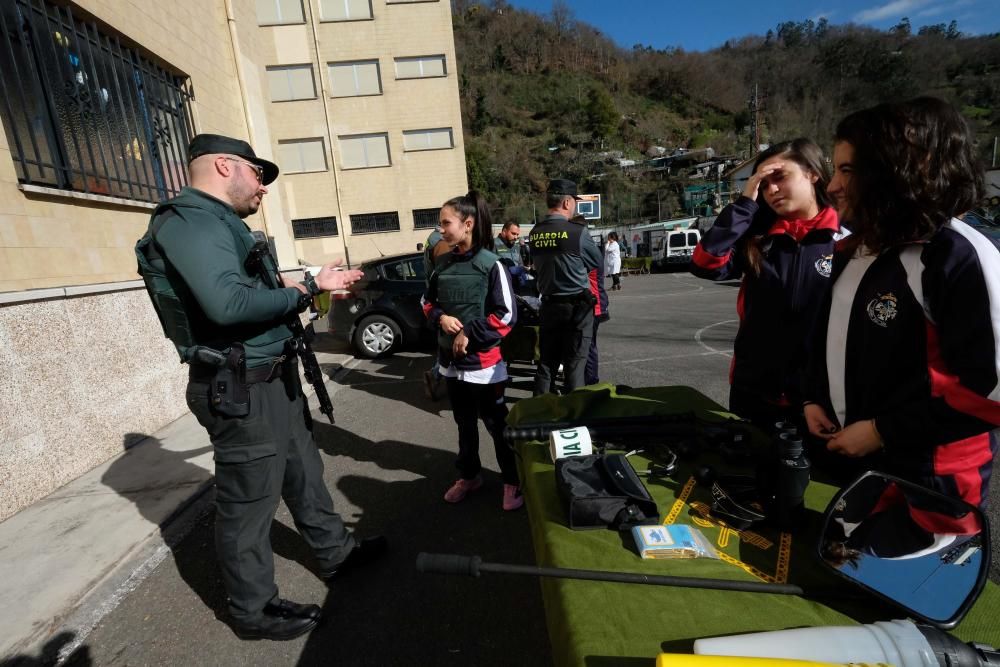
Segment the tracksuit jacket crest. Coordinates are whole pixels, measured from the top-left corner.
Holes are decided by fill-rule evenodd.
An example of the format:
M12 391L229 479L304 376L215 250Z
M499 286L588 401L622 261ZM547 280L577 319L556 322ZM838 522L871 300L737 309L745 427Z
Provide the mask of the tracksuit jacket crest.
M841 426L872 418L883 440L887 471L980 506L985 503L1000 418L1000 252L996 243L959 220L952 219L927 242L906 244L872 255L836 253L833 271L834 285L818 315L811 348L806 398L822 405Z
M813 221L776 220L769 229L753 230L754 218L760 208L754 200L741 196L737 201L725 207L709 230L703 235L694 252L690 269L695 276L717 281L743 278L737 302L740 325L735 341L730 377L731 384L758 394L772 403L798 405L808 333L817 308L829 288L834 244L840 230L835 210L825 207ZM756 234L765 234L761 241L762 257L760 275L753 275L748 268L741 240Z

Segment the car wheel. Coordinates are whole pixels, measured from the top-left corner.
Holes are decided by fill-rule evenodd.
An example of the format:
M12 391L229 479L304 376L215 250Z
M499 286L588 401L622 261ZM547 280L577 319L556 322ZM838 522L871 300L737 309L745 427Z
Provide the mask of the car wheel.
M381 315L373 315L364 318L356 327L354 335L354 347L360 356L368 358L375 358L389 354L398 346L402 339L402 333L398 324L391 318Z

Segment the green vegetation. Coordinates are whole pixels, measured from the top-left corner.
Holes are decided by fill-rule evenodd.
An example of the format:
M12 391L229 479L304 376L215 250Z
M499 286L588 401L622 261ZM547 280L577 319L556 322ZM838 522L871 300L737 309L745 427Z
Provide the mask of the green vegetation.
M603 194L604 223L645 221L679 215L683 187L691 183L686 175L619 166L619 160L645 161L661 147L666 149L711 147L717 155L750 157L751 133L748 99L755 84L761 101L759 138L764 144L804 135L828 149L835 124L848 112L881 102L930 93L952 101L970 120L977 133L985 160L1000 129L1000 36L964 37L955 22L923 27L914 35L906 18L886 32L858 26L831 26L825 21L783 22L763 36L747 36L705 53L689 53L680 49L620 48L593 27L575 20L567 4L558 0L546 17L516 9L502 0L481 4L467 0L452 0L465 141L470 186L483 190L496 206L499 219L531 220L544 206L541 195L547 178L561 176L578 180L583 191Z

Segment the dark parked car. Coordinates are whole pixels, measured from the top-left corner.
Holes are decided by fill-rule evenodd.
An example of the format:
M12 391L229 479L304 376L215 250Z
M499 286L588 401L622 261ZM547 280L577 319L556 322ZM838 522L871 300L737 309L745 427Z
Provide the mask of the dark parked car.
M982 211L976 210L967 213L963 216L963 220L968 224L987 236L995 240L1000 240L1000 221L991 217Z
M328 332L349 340L359 356L373 358L392 354L404 345L411 346L422 340L432 343L434 336L427 325L419 302L427 284L422 253L409 253L367 261L359 267L364 273L363 278L349 288L331 294L331 304L328 316ZM504 358L508 361L530 361L537 358L535 327L538 323L538 300L532 279L525 284L515 286L515 297L518 303L518 320L513 330L504 340Z
M422 253L409 253L367 261L359 267L364 273L364 277L348 289L333 293L328 318L330 333L349 339L359 356L371 358L387 355L399 349L403 344L410 345L426 336L430 340L430 332L420 306L420 300L425 288L425 275Z

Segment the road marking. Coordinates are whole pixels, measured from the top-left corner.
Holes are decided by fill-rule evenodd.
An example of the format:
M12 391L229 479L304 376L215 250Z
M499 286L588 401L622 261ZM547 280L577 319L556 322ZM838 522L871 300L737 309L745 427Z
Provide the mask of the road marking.
M729 357L733 356L732 351L719 350L707 344L701 340L702 333L710 329L722 325L735 323L739 321L738 319L730 319L711 324L704 327L695 332L694 339L698 344L713 354L718 354Z
M707 351L707 352L679 354L675 355L669 355L619 361L616 363L626 364L641 363L673 359L696 357L697 356L709 356L719 354L719 352L713 351ZM616 361L613 359L609 359L609 361Z

